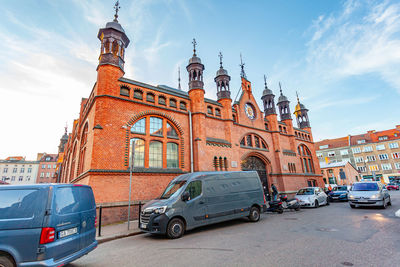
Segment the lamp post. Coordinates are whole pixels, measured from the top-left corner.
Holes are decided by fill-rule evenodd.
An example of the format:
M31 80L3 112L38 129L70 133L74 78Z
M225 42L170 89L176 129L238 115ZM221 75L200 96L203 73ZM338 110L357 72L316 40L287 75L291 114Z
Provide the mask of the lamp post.
M129 231L130 221L130 216L131 198L131 194L132 188L131 190L132 182L132 172L134 164L134 157L135 149L135 145L134 141L132 141L131 150L130 165L129 170L130 168L130 174L129 191L128 209L128 229Z

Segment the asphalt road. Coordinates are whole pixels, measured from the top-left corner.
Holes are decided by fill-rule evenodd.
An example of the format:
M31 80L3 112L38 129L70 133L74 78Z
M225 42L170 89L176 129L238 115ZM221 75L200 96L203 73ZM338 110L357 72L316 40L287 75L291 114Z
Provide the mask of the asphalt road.
M146 234L120 239L102 244L95 250L86 256L69 265L69 267L88 266L386 266L400 266L400 218L395 216L395 212L400 209L400 191L390 191L393 205L384 210L377 208L367 208L351 209L347 202L336 203L316 209L303 209L297 213L288 211L281 215L269 213L263 214L262 219L257 223L251 223L244 220L237 220L197 229L189 232L181 239L171 240Z

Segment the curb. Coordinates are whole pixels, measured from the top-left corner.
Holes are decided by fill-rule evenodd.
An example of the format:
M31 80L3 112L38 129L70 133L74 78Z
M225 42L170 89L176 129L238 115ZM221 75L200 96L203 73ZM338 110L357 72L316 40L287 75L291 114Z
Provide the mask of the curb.
M145 233L143 232L133 232L133 233L117 235L115 236L103 238L101 239L97 239L98 244L100 244L122 238L133 236Z

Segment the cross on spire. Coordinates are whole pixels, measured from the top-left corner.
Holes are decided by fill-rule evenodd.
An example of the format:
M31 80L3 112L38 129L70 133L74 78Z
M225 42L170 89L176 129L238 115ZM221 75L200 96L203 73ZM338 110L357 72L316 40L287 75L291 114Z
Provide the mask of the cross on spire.
M180 75L180 67L178 67L178 89L182 90L181 89L181 87L180 80L181 82Z
M224 68L222 66L222 60L223 56L221 52L219 52L219 55L218 55L220 59L220 68Z
M196 56L196 47L197 43L194 37L192 42L193 46L193 52L194 52L193 56Z
M118 22L118 12L120 8L119 4L119 0L117 0L117 1L114 6L115 12L114 18L114 22Z
M296 90L296 94L298 103L300 103L299 100L298 92Z
M265 88L268 88L267 85L266 75L264 73L264 78Z
M247 79L244 69L244 67L245 63L243 63L242 56L241 52L240 55L241 64L239 65L241 68L241 77Z
M281 82L279 82L279 86L281 95L283 95L281 86Z

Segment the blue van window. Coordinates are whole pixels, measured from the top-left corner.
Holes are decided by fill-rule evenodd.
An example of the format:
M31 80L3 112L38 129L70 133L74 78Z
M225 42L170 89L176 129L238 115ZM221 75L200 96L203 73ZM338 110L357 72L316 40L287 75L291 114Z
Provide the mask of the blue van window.
M26 189L28 190L14 190L0 191L0 220L5 219L11 219L32 218L35 208L36 202L35 200L38 196L38 190Z
M200 195L201 195L202 191L202 182L200 181L192 181L187 187L185 191L189 192L190 196L190 199L192 199Z
M62 187L61 188L57 188L55 200L55 205L56 213L61 214L65 214L84 211L90 210L95 208L95 203L92 191L89 187Z

